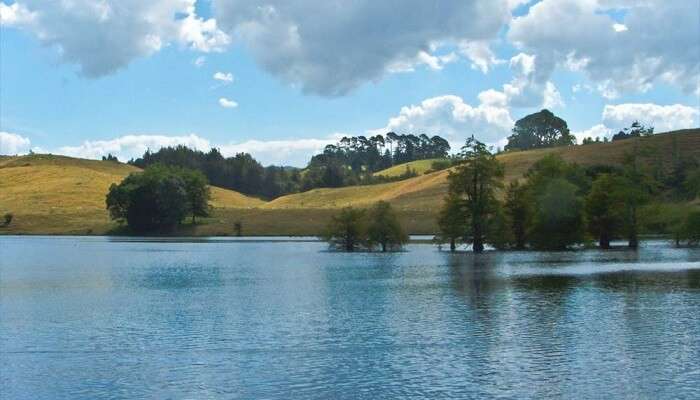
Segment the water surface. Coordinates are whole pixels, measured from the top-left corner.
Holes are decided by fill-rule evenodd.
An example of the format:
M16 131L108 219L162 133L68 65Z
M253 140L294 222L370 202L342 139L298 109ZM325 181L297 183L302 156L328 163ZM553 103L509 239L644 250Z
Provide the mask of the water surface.
M620 250L543 253L448 254L426 244L409 245L406 252L394 254L333 253L311 238L280 240L215 238L190 240L150 240L83 237L0 237L0 399L188 398L349 399L366 398L561 398L700 399L700 251L673 248L664 242L651 242L637 252Z

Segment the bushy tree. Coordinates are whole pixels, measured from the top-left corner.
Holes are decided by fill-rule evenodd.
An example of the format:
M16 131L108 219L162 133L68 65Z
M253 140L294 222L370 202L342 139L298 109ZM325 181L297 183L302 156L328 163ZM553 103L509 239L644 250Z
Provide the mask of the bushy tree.
M512 246L516 249L521 250L525 249L527 241L527 234L532 218L532 205L533 201L528 186L522 185L517 181L512 181L508 187L505 196L504 212L507 217L507 222L510 226L510 234L509 236L512 240Z
M141 233L171 231L180 224L185 217L191 213L199 214L208 207L209 193L206 187L206 180L202 181L198 175L187 170L159 165L147 167L143 172L133 173L128 176L119 184L112 184L106 198L106 205L111 217L121 223L126 222L133 231Z
M556 178L551 180L544 186L543 190L535 195L536 202L530 241L534 248L545 250L563 250L573 245L583 242L584 237L583 230L582 202L577 193L578 189L575 185L562 178Z
M544 109L539 112L529 115L517 121L513 130L513 134L508 137L508 144L505 146L505 150L525 150L548 147L575 145L576 141L575 137L571 134L566 121L556 116L548 110Z
M465 213L465 209L462 198L451 192L445 199L442 207L439 213L438 220L439 234L436 239L441 243L449 243L450 247L450 251L454 252L458 243L465 235L467 231L467 227L468 219Z
M654 127L647 127L638 121L634 121L630 127L621 130L617 134L613 135L612 140L615 141L633 138L645 136L650 136L654 134Z
M465 215L468 222L464 237L465 241L472 244L473 252L482 252L489 232L489 227L497 207L498 201L496 197L496 190L502 187L502 180L504 172L502 165L483 143L479 142L473 136L467 140L460 154L461 159L455 170L450 172L448 177L449 185L449 193L448 198L463 204Z
M200 171L184 169L181 169L177 172L184 181L187 198L187 213L191 215L193 225L196 222L195 217L205 217L209 215L209 209L210 189L208 185L206 177Z
M367 229L365 217L365 210L346 207L340 211L337 215L333 216L322 236L324 240L328 242L331 247L349 252L352 252L365 245L367 236Z
M700 210L694 210L689 213L682 222L675 230L674 234L677 246L683 243L689 246L696 246L700 244Z
M608 174L601 174L593 183L592 187L585 200L585 211L589 233L597 239L601 248L606 249L610 249L610 241L619 234L625 223L625 209L624 194L626 182L620 177Z
M397 216L388 202L382 201L378 201L369 211L369 224L367 230L367 242L370 249L378 245L382 252L399 249L410 239L403 229L399 221Z

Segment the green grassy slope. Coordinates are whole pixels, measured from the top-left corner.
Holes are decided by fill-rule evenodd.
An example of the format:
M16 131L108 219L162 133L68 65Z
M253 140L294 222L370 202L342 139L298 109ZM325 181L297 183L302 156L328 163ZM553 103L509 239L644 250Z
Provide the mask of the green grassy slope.
M318 234L336 209L346 206L366 207L379 200L390 201L398 211L403 222L411 233L429 233L435 230L434 217L442 203L443 197L447 190L447 171L439 171L401 181L377 185L314 190L286 196L267 202L224 189L212 188L214 211L204 224L185 228L183 234L207 235L232 234L235 221L242 221L244 234L296 234ZM129 173L138 170L134 167L118 163L78 159L58 156L33 155L20 157L0 157L0 215L10 211L16 216L10 227L0 228L0 233L44 233L48 234L105 233L115 226L109 219L104 206L104 198L110 183L118 182ZM654 148L662 163L669 165L672 160L674 144L686 156L700 157L700 128L657 135L639 140L628 140L611 143L507 153L497 156L505 165L506 181L521 178L531 165L548 153L558 153L566 160L584 165L619 164L626 153L639 143Z
M427 159L425 160L419 160L397 165L391 167L374 173L373 175L377 176L394 177L400 176L405 173L407 168L409 168L414 171L419 175L421 175L430 170L433 162L441 160L439 159Z

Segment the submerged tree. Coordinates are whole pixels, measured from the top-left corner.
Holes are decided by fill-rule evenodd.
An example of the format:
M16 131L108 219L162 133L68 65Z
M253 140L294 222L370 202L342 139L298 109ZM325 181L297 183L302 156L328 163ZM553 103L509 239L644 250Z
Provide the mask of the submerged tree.
M574 244L581 243L584 237L583 230L582 202L577 193L577 187L563 178L557 178L549 181L542 191L536 194L536 202L531 233L531 242L534 248L545 250L563 250Z
M497 207L496 190L502 186L503 166L488 149L485 144L477 141L473 136L467 140L460 154L461 160L455 171L451 171L448 178L449 184L449 191L448 200L460 202L463 206L467 224L464 236L465 241L471 243L474 252L482 252L489 232L489 226Z
M332 247L349 252L353 252L361 246L365 244L367 232L365 217L365 210L357 209L350 207L346 207L340 211L338 215L333 216L322 236L329 244Z
M452 195L448 195L445 199L439 214L438 219L439 234L437 237L438 242L443 243L449 243L450 247L450 251L454 252L456 250L457 242L463 238L467 229L467 219L464 210L463 202L459 197Z
M507 221L510 225L511 235L513 242L513 248L520 250L524 250L527 242L527 233L532 217L532 200L527 185L520 185L518 181L512 181L506 190L504 207L505 213L508 217Z
M622 178L608 174L601 174L593 183L592 187L585 200L585 211L587 219L589 232L597 239L601 248L606 249L610 249L610 241L618 234L620 229L624 226L625 216L624 189L625 183Z
M395 213L388 202L382 201L378 201L369 211L369 218L370 222L367 231L367 241L370 248L376 245L380 247L382 252L399 249L410 239L403 229Z

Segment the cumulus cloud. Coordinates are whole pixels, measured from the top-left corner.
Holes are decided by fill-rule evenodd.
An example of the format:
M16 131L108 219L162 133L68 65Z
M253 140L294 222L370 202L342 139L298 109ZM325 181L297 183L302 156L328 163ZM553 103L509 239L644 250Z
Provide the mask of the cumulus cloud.
M513 74L513 79L508 83L503 85L501 92L494 89L490 89L484 92L480 93L479 98L486 103L493 104L497 102L503 106L520 107L537 107L552 108L564 105L561 95L554 83L550 81L548 75L537 69L536 60L536 56L523 53L519 53L511 58L509 63Z
M314 138L279 140L249 140L237 143L231 143L219 146L220 151L226 156L231 156L241 152L246 152L251 154L264 165L288 165L300 167L305 166L313 155L321 152L327 144L335 143L345 135L337 133L324 138Z
M459 44L460 52L468 58L471 62L471 68L480 70L480 71L485 74L495 66L507 62L504 60L498 59L490 47L488 42L484 41L475 41L473 42L467 42Z
M191 148L205 151L210 149L210 141L195 134L180 136L158 135L139 135L135 134L122 136L114 139L104 140L86 141L77 146L64 146L52 151L55 153L75 157L97 159L110 153L117 156L121 160L126 160L139 157L148 149L155 151L163 147L171 146L184 145Z
M632 122L636 120L648 125L654 126L656 132L661 132L682 129L698 127L700 123L698 119L700 115L700 111L696 108L680 104L668 105L660 105L649 103L642 104L628 103L627 104L609 105L605 106L603 112L603 122L606 126L617 129L629 126Z
M387 125L383 128L371 131L371 133L381 133L390 132L435 135L440 135L446 138L454 145L460 146L467 137L474 134L479 140L490 143L496 143L510 133L514 123L507 108L497 101L485 101L490 99L481 98L481 104L475 107L465 103L462 98L452 95L446 95L423 100L420 104L402 107L398 115L389 119Z
M27 153L30 149L31 142L30 139L14 133L0 131L0 155L11 155L22 154Z
M195 0L104 0L99 2L91 0L54 1L34 0L18 0L11 5L1 4L0 8L3 24L20 28L32 33L44 44L56 47L63 61L79 65L83 76L98 77L110 74L124 67L137 58L151 55L170 43L175 43L203 52L220 51L230 42L229 36L219 29L214 19L204 20L195 14Z
M213 79L218 81L225 85L232 83L234 80L233 74L231 73L217 72L213 75Z
M227 99L228 98L221 97L219 100L219 104L221 107L228 108L236 108L238 107L238 103L235 101Z
M414 59L424 53L434 56L431 51L437 43L459 43L471 41L487 41L497 37L499 32L511 18L511 7L515 2L507 0L447 0L438 2L418 0L388 1L361 0L343 3L308 0L287 1L283 0L213 0L213 8L220 26L244 43L262 67L284 81L298 85L306 92L329 96L342 95L366 82L378 80L390 69L399 63Z
M602 123L585 130L572 132L580 143L585 138L607 137L609 139L623 128L628 127L636 120L647 126L653 126L658 133L682 129L694 128L700 126L700 111L696 108L680 104L668 105L661 105L650 103L627 103L615 105L605 105L602 114Z
M544 0L531 7L526 15L513 19L507 38L521 49L536 56L536 69L546 77L550 77L556 65L583 72L598 85L598 90L608 98L616 98L620 93L648 91L656 80L675 85L687 92L700 91L700 20L698 16L700 5L695 1L675 1L657 0L635 1L607 0ZM622 15L621 20L616 20L612 14Z

